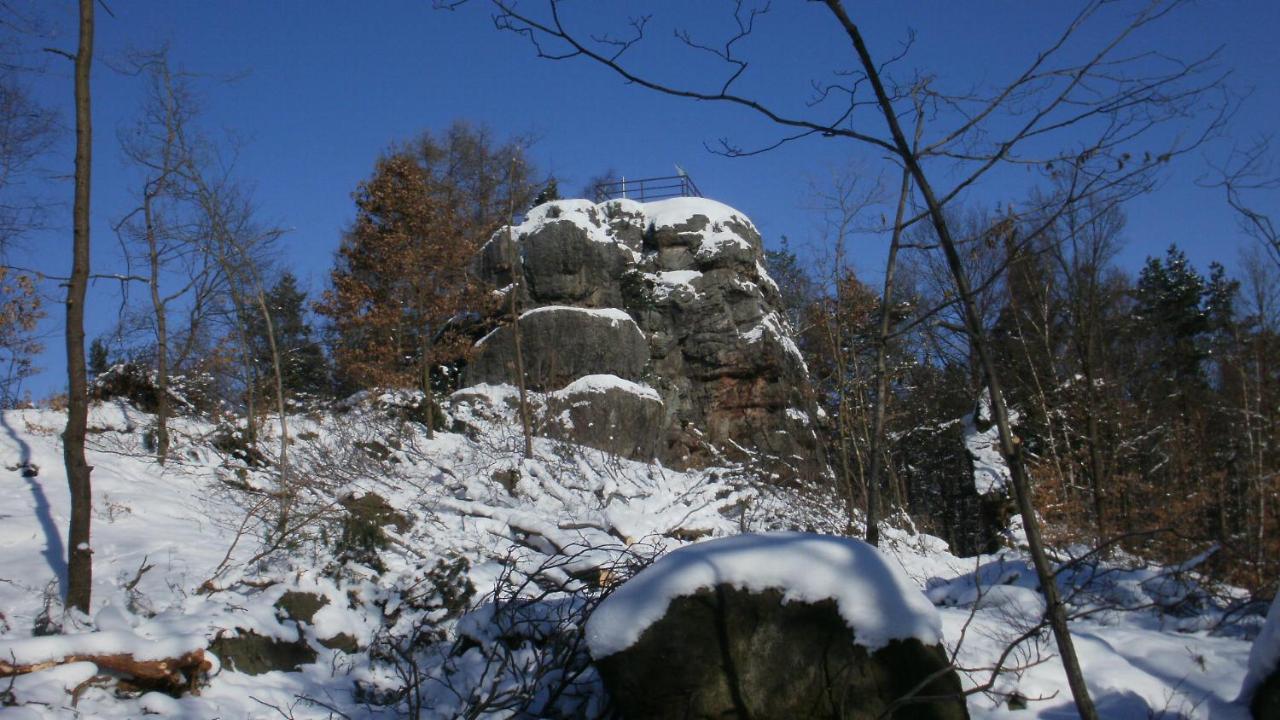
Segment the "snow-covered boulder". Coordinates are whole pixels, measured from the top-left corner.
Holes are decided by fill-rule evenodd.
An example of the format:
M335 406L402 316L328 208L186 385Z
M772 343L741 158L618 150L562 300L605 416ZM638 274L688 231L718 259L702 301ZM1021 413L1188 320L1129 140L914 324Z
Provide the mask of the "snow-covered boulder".
M521 345L526 381L532 390L557 390L583 376L595 374L610 374L630 380L639 379L649 360L648 344L636 323L625 311L610 308L592 309L569 306L549 305L526 311L520 317ZM509 326L502 326L477 343L477 356L467 369L466 384L514 384L515 353L514 336Z
M693 544L669 553L614 591L595 611L586 625L587 644L616 706L625 718L802 717L875 718L949 663L941 644L940 614L909 579L869 545L853 539L801 533L745 534ZM968 718L957 674L942 672L918 693L946 699L910 704L912 718Z
M610 374L648 385L658 393L664 409L662 424L652 438L660 460L670 467L701 467L755 453L757 463L787 479L819 476L827 470L811 415L807 370L780 312L780 291L765 270L761 235L743 213L716 201L700 198L675 198L653 202L560 200L534 207L520 225L499 230L480 253L476 265L479 274L499 292L513 292L515 260L519 257L521 305L533 309L522 316L523 349L530 385L551 393L588 374ZM503 327L480 342L465 383L515 384L510 333ZM599 326L567 315L565 307L576 307L580 313L619 313L632 319L644 350L638 350L625 328ZM548 310L558 314L556 323L535 314Z
M609 238L600 238L583 231L580 224L591 224L590 218L577 212L568 218L548 217L558 205L553 203L542 206L542 222L538 232L521 237L514 232L510 241L502 231L486 246L479 259L479 272L505 285L510 283L512 254L518 248L531 294L545 301L594 307L617 307L622 303L616 280L634 260L635 250L625 244ZM574 216L580 217L579 223L572 220Z
M1248 703L1256 720L1269 720L1280 717L1280 594L1272 602L1264 627L1254 641L1249 658L1248 672L1244 680L1240 696L1241 701Z
M648 386L625 380L613 375L588 375L547 396L544 431L548 436L566 439L628 459L651 460L656 457L660 444L665 413L664 405L658 393Z

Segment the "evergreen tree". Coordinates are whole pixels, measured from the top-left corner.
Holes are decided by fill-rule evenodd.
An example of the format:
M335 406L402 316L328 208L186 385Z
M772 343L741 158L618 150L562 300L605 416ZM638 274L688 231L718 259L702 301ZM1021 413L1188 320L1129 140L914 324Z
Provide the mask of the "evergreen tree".
M1150 398L1155 399L1165 392L1180 395L1192 387L1204 385L1203 363L1207 356L1206 334L1210 329L1209 318L1203 306L1207 290L1205 281L1175 245L1170 245L1164 259L1149 257L1139 276L1135 292L1135 328L1148 377Z
M88 370L90 375L95 378L108 370L110 366L109 357L109 353L107 345L101 338L95 338L90 345L88 356Z
M777 284L781 298L781 308L794 331L801 335L803 330L805 314L817 299L816 285L791 248L787 236L782 236L778 249L765 251L766 266L770 276Z
M560 199L557 180L555 178L551 178L546 185L535 197L530 206L535 207L546 203L555 201Z
M313 329L307 317L307 294L299 288L295 276L285 271L266 295L266 302L271 313L277 349L280 354L282 383L286 395L291 397L326 394L330 386L327 363L320 345L313 337ZM260 314L254 313L248 318L255 359L264 378L269 376L272 360L265 325Z

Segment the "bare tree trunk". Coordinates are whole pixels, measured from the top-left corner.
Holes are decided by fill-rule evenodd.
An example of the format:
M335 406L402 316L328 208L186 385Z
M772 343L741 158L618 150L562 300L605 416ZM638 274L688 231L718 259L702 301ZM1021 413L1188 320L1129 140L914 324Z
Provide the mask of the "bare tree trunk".
M1040 284L1045 281L1043 277L1029 277L1025 270L1028 252L1033 256L1038 253L1030 244L1020 247L1016 235L1016 226L1011 224L1005 236L1006 274L1008 278L1008 308L1014 323L1018 347L1025 362L1044 429L1045 440L1054 475L1060 488L1062 513L1069 526L1077 527L1073 512L1074 473L1069 462L1062 461L1064 453L1059 451L1058 434L1046 390L1046 383L1041 379L1042 371L1048 374L1048 387L1055 388L1061 386L1052 362L1042 369L1032 351L1033 342L1042 353L1042 359L1051 360L1054 356L1052 307L1049 291L1041 291ZM1072 450L1069 433L1064 430L1062 444L1069 459ZM1024 293L1031 295L1028 303ZM1098 537L1099 544L1105 538Z
M852 534L855 528L857 499L853 474L849 461L851 452L849 440L851 433L848 419L850 414L844 362L844 351L841 345L839 322L840 303L839 286L838 284L835 317L827 316L824 321L836 364L837 402L838 414L836 426L840 460L841 477L846 501L846 534Z
M283 529L287 526L294 495L294 489L290 473L288 453L289 436L287 420L286 402L284 393L280 355L275 336L274 325L261 282L255 277L255 290L256 300L263 317L272 360L274 381L280 429L280 444L278 464L280 476L279 483L279 492L281 499L281 508L277 527Z
M892 327L892 311L896 259L900 244L906 205L910 187L910 173L904 168L889 250L886 265L883 289L880 302L880 322L876 345L876 391L873 426L870 442L870 466L868 480L867 525L866 542L877 547L880 534L878 525L881 517L880 477L883 469L884 442L888 395L887 347ZM917 117L917 142L922 124L921 119Z
M157 458L161 465L166 462L170 444L168 426L170 414L168 362L167 317L165 302L161 298L159 284L160 261L153 214L153 191L148 187L144 192L144 222L150 269L148 281L150 296L156 323L156 344L157 396L155 430Z
M71 514L68 538L68 555L66 605L84 612L89 610L92 583L91 516L91 470L85 457L88 400L84 342L84 309L90 261L90 189L92 128L90 99L90 78L94 33L94 0L79 0L79 46L75 56L74 89L76 113L76 140L73 221L73 267L68 286L65 329L68 375L68 416L63 438L64 459L71 500Z
M515 371L519 393L520 412L524 442L523 454L526 459L532 459L533 455L531 418L527 396L526 380L519 323L518 299L522 286L523 269L521 256L512 239L512 227L514 216L515 189L513 184L509 194L509 208L507 230L507 244L512 255L510 264L512 276L512 283L509 296L515 358ZM513 158L511 168L511 177L514 184L517 159Z
M429 360L432 344L430 333L424 332L422 336L420 351L422 359L421 376L421 382L427 413L426 432L428 440L434 438L434 430L433 425L435 413L435 401L430 380L431 365ZM425 301L419 305L425 308Z
M1093 341L1091 337L1085 341L1089 345L1084 354L1089 358L1082 372L1086 383L1087 427L1089 449L1088 456L1091 491L1097 536L1100 540L1106 537L1105 510L1105 494L1106 480L1101 455L1101 430L1098 416L1101 411L1097 397L1095 371L1093 359Z
M529 459L533 458L531 420L526 385L525 368L523 359L518 304L518 297L521 286L520 282L514 279L519 277L523 270L519 260L519 253L513 249L513 254L516 259L513 263L513 283L511 290L510 303L517 382L519 393L519 400L522 429L524 440L524 458Z
M1048 614L1075 703L1082 720L1098 720L1098 715L1085 683L1068 626L1065 608L1057 590L1056 578L1045 553L1021 452L1021 444L1013 435L994 360L989 350L981 320L963 265L939 201L901 127L896 112L879 76L879 68L872 59L859 30L848 16L839 0L825 0L828 6L846 31L855 49L892 135L897 153L910 173L924 201L957 289L968 333L987 380L993 417L999 431L1001 450L1010 469L1015 497L1022 519L1031 555L1046 602Z
M250 365L250 369L246 397L246 425L245 434L246 442L251 446L256 447L258 443L256 389L259 377L252 359L245 352L243 361Z

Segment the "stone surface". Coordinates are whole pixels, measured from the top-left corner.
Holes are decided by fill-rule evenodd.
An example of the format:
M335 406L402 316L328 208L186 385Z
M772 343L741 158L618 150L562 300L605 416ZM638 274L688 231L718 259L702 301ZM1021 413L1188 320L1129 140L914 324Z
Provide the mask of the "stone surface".
M1250 705L1252 715L1255 720L1275 720L1280 719L1280 669L1272 674L1257 687Z
M583 376L597 374L610 374L629 380L640 379L649 360L648 344L636 323L629 318L623 320L585 309L566 306L551 306L524 313L520 322L521 342L527 383L530 390L556 390ZM515 361L514 336L509 325L497 329L478 344L476 357L466 370L466 384L489 383L513 383Z
M290 590L285 592L275 603L275 607L286 617L299 622L308 623L312 622L316 613L329 603L329 599L321 594Z
M646 460L656 457L661 447L665 418L665 407L656 394L642 394L619 388L599 390L590 388L580 389L572 386L549 395L542 433L552 437L569 440L625 458Z
M218 636L210 645L210 650L217 655L224 666L232 670L252 675L275 671L295 671L301 665L316 661L317 653L301 638L291 642L263 636L253 632L241 629L236 636Z
M834 601L786 602L778 589L755 593L722 585L672 600L665 617L647 629L632 647L599 660L596 664L621 716L631 720L751 718L757 720L807 718L875 719L929 675L948 665L942 646L927 646L918 640L897 640L872 653L860 645L839 614ZM968 716L957 674L948 671L925 687L921 695L946 697L933 702L904 704L887 716L900 720L959 720Z
M551 393L588 374L605 373L647 384L658 392L664 412L651 449L647 441L627 450L633 456L651 455L674 467L697 467L727 460L751 460L785 481L799 477L812 479L828 471L814 428L807 372L782 318L777 287L764 271L762 238L744 215L721 204L698 198L682 198L646 204L615 200L597 205L581 200L558 201L534 208L521 226L498 232L477 258L476 269L495 288L510 291L516 257L522 272L522 309L570 305L625 310L636 325L611 325L559 310L528 315L520 324L529 387ZM510 328L502 327L481 341L464 384L516 382ZM597 399L613 407L591 412L592 424L573 423L576 431L599 428L594 419L616 415L621 398L604 395ZM647 431L652 417L646 408L635 427ZM584 444L601 447L600 438L583 434ZM550 421L544 427L563 434L564 426ZM549 408L549 418L565 408Z

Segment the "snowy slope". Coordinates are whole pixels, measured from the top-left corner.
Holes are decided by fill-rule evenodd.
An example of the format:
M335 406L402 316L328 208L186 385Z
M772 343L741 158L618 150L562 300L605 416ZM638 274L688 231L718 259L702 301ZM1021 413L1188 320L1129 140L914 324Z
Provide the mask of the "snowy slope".
M601 592L651 558L692 542L750 531L838 527L837 502L810 502L776 489L756 488L741 467L685 473L623 460L561 442L537 439L534 460L523 460L508 387L470 389L469 404L450 408L468 432L426 435L404 419L405 395L362 396L335 411L291 418L293 466L308 482L297 504L295 541L263 554L274 520L269 499L276 479L270 469L249 467L214 448L227 430L201 421L178 421L172 462L161 468L143 450L147 416L123 405L98 406L91 416L90 462L94 467L94 607L90 617L65 624L66 632L93 633L92 639L33 640L34 627L62 617L56 600L62 575L68 503L59 442L62 414L44 409L4 412L0 456L0 652L32 657L57 651L57 642L170 652L225 634L252 633L312 645L318 659L297 671L250 675L218 667L200 695L175 699L157 693L121 698L94 682L95 666L78 662L19 678L10 691L17 707L0 707L0 717L279 717L403 717L412 705L428 718L452 717L479 701L491 710L480 717L507 717L521 692L533 717L549 712L540 702L586 717L603 707L599 685L580 648L562 657L573 673L538 672L548 638L575 637ZM1094 612L1074 625L1084 669L1105 718L1142 718L1162 710L1197 718L1246 718L1247 710L1234 704L1251 646L1238 635L1214 636L1206 630L1218 616L1208 603L1178 615L1101 609L1109 598L1130 605L1157 603L1169 596L1168 577L1158 567L1062 575L1077 610ZM891 561L938 606L945 646L955 649L968 687L984 683L1008 642L1042 613L1031 570L1020 553L956 559L937 538L888 529L883 550ZM974 718L1073 718L1064 678L1046 636L1014 651L991 688L1004 694L971 694L969 704ZM342 529L340 501L374 492L408 522L385 530L388 541L372 558L343 555L333 541ZM309 624L284 618L272 606L288 589L317 593L329 602ZM401 666L385 659L410 646L425 680L406 696ZM317 643L339 632L386 653L345 654ZM1027 710L1009 710L1006 701L1013 691L1031 700ZM563 680L569 689L551 699L547 688ZM270 456L273 430L267 423L263 449Z

